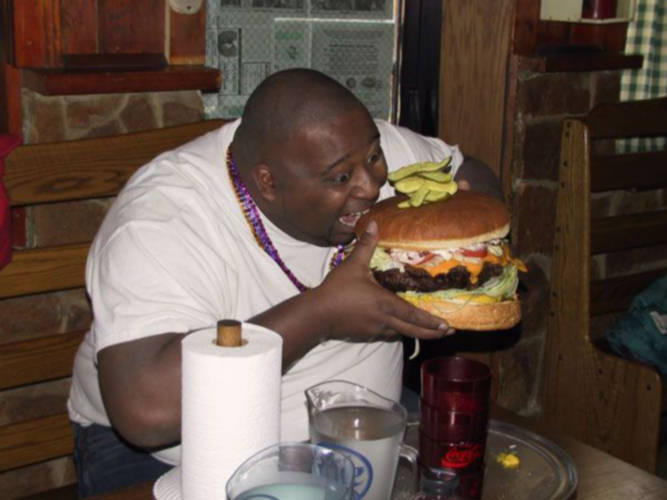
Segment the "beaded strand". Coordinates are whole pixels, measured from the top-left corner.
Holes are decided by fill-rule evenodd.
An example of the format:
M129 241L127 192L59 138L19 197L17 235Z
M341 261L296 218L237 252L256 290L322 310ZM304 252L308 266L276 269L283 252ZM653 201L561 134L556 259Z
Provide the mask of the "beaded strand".
M227 150L226 160L228 171L236 196L245 218L249 225L256 242L277 264L299 291L302 292L309 289L292 272L283 261L265 229L260 217L259 212L255 203L240 176L234 160L230 146ZM330 264L330 269L339 265L343 258L345 245L338 245L336 253L332 257Z

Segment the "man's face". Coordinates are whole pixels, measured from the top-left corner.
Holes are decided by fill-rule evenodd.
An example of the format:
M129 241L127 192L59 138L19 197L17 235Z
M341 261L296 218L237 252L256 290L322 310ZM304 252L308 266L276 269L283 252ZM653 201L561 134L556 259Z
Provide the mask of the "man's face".
M276 196L271 210L273 222L293 237L320 246L327 246L347 243L353 239L355 223L362 214L372 206L378 197L380 188L386 181L387 167L380 143L379 132L373 121L363 107L343 113L331 121L303 128L295 133L291 140L281 146L270 166L273 174Z

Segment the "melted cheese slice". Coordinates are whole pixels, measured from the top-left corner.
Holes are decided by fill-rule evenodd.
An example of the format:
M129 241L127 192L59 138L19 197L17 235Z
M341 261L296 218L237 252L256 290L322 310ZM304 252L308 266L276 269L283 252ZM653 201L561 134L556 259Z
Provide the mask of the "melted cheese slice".
M503 244L503 256L498 256L488 253L484 258L476 259L468 259L464 260L452 259L443 260L435 263L431 260L414 266L426 270L431 276L435 276L439 274L447 273L453 268L457 266L464 266L470 273L472 283L476 283L480 272L481 272L485 263L487 262L504 266L510 262L516 265L517 269L523 272L527 271L525 264L521 260L510 257L509 246Z

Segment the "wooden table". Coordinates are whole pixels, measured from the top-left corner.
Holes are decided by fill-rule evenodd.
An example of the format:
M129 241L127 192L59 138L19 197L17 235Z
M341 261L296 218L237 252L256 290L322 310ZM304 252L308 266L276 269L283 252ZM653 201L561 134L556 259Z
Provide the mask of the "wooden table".
M667 481L574 439L544 427L539 422L521 417L495 406L492 410L492 418L536 432L558 444L571 456L577 468L579 478L576 499L581 500L667 500ZM153 483L147 483L107 495L98 496L91 500L153 500L152 491Z

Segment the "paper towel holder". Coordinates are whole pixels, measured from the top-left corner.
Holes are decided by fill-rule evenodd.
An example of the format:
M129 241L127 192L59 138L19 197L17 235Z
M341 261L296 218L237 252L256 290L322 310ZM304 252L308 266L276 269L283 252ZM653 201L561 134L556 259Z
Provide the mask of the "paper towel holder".
M224 347L238 347L243 344L241 322L237 320L229 319L224 319L217 322L217 326L216 345Z

